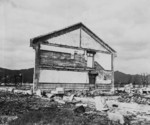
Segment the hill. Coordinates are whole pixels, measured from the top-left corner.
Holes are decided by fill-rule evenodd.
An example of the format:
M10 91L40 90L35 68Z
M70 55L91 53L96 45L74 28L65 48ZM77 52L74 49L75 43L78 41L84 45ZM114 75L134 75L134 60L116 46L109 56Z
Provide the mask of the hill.
M22 81L25 83L32 83L33 81L33 68L26 69L14 70L4 68L0 68L0 82L6 82L6 83L10 81L15 82L15 78L21 77L19 76L22 75ZM136 75L126 74L122 72L118 71L116 71L114 72L115 86L127 84L131 83L136 84L140 84L142 80L141 77L142 79L141 75ZM150 79L150 74L149 77Z
M141 85L143 82L146 86L147 83L145 82L150 82L150 75L144 74L139 74L141 75L137 74L136 75L126 74L119 71L115 71L114 73L115 85L117 86L121 84L122 85L132 83L135 85Z
M16 70L12 70L4 68L0 68L0 82L6 82L6 83L10 81L14 82L16 77L17 80L21 75L22 79L22 82L27 83L25 82L32 83L33 81L33 68L25 69Z

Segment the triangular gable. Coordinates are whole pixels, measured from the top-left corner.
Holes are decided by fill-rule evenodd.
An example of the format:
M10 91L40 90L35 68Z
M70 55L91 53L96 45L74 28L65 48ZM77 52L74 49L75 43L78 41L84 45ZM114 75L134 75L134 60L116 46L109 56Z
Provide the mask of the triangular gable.
M69 46L78 47L80 46L80 29L75 29L77 30L71 31L69 32L56 37L50 38L52 39L47 39L47 42L50 43L56 44Z
M101 39L88 28L84 25L83 24L82 29L94 39L101 45L105 48L112 53L114 53L115 55L116 51L113 49Z
M79 23L74 25L57 31L44 35L36 37L32 39L31 40L31 46L34 46L32 45L42 41L48 41L48 42L62 45L66 45L70 46L81 47L86 48L100 50L105 51L109 52L108 51L112 53L116 53L115 50L114 50L104 42L98 37L90 30L85 26L81 23Z
M80 47L86 49L99 50L107 52L110 52L100 44L88 34L83 30L82 29L78 29L73 31L72 31L62 35L55 37L52 38L47 40L48 43L51 43L56 44L69 46L76 47Z
M81 47L84 48L88 49L99 50L107 52L110 52L105 48L99 43L88 34L83 30L81 30Z

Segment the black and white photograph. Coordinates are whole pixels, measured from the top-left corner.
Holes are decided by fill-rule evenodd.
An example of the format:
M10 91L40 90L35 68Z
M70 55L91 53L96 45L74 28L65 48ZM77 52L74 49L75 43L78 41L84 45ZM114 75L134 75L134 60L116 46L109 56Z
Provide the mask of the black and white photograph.
M0 0L0 125L150 125L150 0Z

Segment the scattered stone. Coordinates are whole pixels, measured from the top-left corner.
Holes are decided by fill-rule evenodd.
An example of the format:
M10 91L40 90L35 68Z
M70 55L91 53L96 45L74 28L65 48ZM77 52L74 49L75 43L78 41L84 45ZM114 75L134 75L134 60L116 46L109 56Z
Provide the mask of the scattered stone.
M84 113L85 111L85 109L83 105L80 106L75 108L74 111L76 113Z
M114 112L108 112L108 116L109 120L113 121L117 121L121 124L123 125L125 123L123 115L122 115L118 112L112 113Z
M43 97L47 97L47 95L45 91L42 91L41 94Z
M77 107L82 106L87 107L87 104L81 103L77 103L75 106Z
M65 101L64 101L60 99L54 99L54 101L58 102L60 104L65 104Z
M95 98L95 102L96 110L101 111L108 110L108 105L107 107L106 100L105 99L99 96L96 96Z
M113 104L112 107L118 107L118 105L117 104Z
M54 94L48 93L45 95L49 98L52 98L56 95Z
M141 104L150 104L150 98L139 94L135 94L129 95L131 94L124 93L123 95L122 93L118 99L119 102L123 102L132 103L130 102Z
M0 124L8 124L10 121L15 120L19 117L15 116L9 116L3 115L5 116L0 116Z
M57 94L64 94L64 88L59 87L57 88L56 89Z
M40 89L39 88L36 92L36 94L37 96L42 97L42 93Z

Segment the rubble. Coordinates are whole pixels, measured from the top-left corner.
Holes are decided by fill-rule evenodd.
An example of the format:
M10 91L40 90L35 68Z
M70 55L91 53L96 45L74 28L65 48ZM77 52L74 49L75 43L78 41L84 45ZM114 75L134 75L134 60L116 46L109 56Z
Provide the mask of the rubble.
M85 109L83 105L79 106L77 106L74 110L75 113L84 113L85 111Z
M74 106L79 107L80 106L87 107L89 105L82 103L78 103Z
M0 124L8 124L9 122L18 118L17 116L9 116L3 115L5 116L0 116Z
M122 93L118 99L119 102L123 102L132 103L145 104L150 104L150 98L140 94L135 94L129 95L131 94L124 93L123 95Z
M31 110L37 109L41 107L42 106L44 106L49 105L48 100L43 100L35 96L31 95L25 95L18 93L4 92L0 92L0 115L9 115L14 116L18 114L23 114L21 113L27 112Z
M39 88L36 92L36 94L37 96L42 97L42 93L40 89Z
M108 110L108 108L106 104L106 100L105 99L100 97L101 96L96 96L95 98L95 102L96 110L101 111Z
M76 90L74 94L73 91L66 92L62 93L54 93L56 94L48 93L42 93L41 91L37 91L36 94L38 95L33 95L17 92L12 92L6 91L8 92L2 91L4 92L0 92L0 116L19 116L32 111L39 111L48 110L49 107L55 106L62 109L68 109L75 113L74 115L79 115L90 117L97 117L100 119L108 119L106 120L113 122L109 124L111 125L115 124L113 125L128 123L135 125L137 124L138 125L141 121L146 123L150 122L150 107L148 102L149 98L139 94L133 94L121 93L121 94L117 96L109 95L105 95L105 97L102 93L98 93L101 95L95 97L92 93L96 91L88 91L90 92L84 91L80 92L80 95ZM89 93L91 94L86 94ZM0 120L3 121L5 120Z
M123 125L125 123L123 115L118 112L108 112L108 118L113 121L116 121Z

